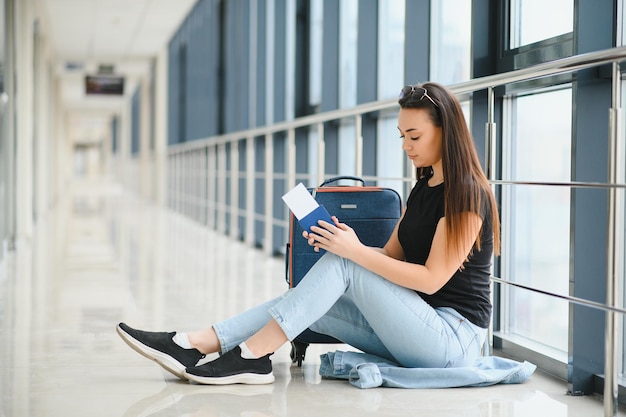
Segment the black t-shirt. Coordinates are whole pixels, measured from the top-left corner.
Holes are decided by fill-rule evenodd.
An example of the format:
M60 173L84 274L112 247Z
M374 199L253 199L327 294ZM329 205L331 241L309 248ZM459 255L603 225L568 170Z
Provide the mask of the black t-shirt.
M472 256L464 264L464 268L457 270L451 279L438 291L432 295L418 292L423 299L433 307L451 307L479 327L488 328L491 314L490 287L491 261L493 250L493 234L491 220L491 210L487 196L483 196L481 214L483 221L481 237L481 250L474 249ZM413 188L407 201L406 211L398 229L398 237L407 262L424 265L428 257L438 222L444 215L444 183L433 187L428 187L428 176L419 180Z

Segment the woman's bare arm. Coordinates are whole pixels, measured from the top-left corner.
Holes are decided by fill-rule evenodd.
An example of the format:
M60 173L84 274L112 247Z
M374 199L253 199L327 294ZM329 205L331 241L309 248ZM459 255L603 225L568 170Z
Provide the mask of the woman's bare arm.
M420 265L406 262L402 259L395 258L399 255L397 245L397 229L382 251L363 245L350 227L337 221L334 225L322 222L320 227L316 227L312 229L315 234L309 237L315 238L315 246L340 256L347 258L396 284L428 294L433 294L443 287L460 267L472 248L482 225L482 219L476 213L466 213L464 220L469 223L472 236L459 244L459 253L448 249L447 236L445 225L445 217L440 219L436 229L430 253L425 265Z

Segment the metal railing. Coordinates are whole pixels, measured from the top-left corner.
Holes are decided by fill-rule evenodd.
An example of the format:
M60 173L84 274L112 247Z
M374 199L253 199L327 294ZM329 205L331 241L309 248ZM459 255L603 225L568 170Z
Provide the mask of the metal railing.
M230 214L229 235L240 238L239 216L244 216L245 242L253 244L254 222L258 220L264 223L264 238L263 247L268 254L273 251L272 230L275 225L286 226L286 217L278 219L273 216L275 204L283 204L268 197L274 195L274 180L264 181L263 190L255 190L256 178L273 179L280 177L285 180L285 192L296 185L296 130L305 127L316 133L317 161L314 172L308 172L307 177L316 178L318 184L325 180L324 137L324 123L349 120L354 124L356 163L354 175L362 176L362 160L363 140L361 134L363 115L374 112L397 112L397 99L372 102L351 108L321 113L279 123L171 146L168 150L169 192L173 197L169 206L222 232L226 230L226 214ZM624 168L620 155L624 153L621 125L621 85L620 62L626 59L626 46L561 59L510 72L479 78L449 86L450 90L457 95L467 95L487 89L488 117L486 125L486 170L488 178L493 185L530 183L500 181L495 178L496 160L495 88L519 82L574 72L607 64L612 64L612 100L609 112L609 161L608 184L575 182L565 183L532 182L532 185L548 185L575 187L602 187L608 189L607 287L606 304L601 306L606 312L606 334L604 407L606 416L615 416L617 412L618 373L617 366L618 315L625 312L619 305L619 287L623 248L618 237L624 226L622 201L625 184L618 182L624 178ZM274 134L282 134L286 139L285 173L274 173ZM254 164L255 138L264 138L264 171L256 172ZM256 213L254 198L256 192L261 192L265 197L263 214ZM244 180L245 208L240 207L240 179ZM240 173L240 145L245 151L245 172ZM405 182L414 181L408 168L406 175L398 180ZM507 285L516 284L494 277L495 282ZM564 296L570 302L578 303L582 300Z

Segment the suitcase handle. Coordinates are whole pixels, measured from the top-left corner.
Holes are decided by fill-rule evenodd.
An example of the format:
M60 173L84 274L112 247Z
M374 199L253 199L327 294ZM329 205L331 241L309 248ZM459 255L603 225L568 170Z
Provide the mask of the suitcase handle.
M353 176L337 176L326 180L319 186L319 188L324 187L324 186L330 184L328 183L335 182L341 180L352 180L357 181L362 183L362 186L365 186L365 181L361 178Z

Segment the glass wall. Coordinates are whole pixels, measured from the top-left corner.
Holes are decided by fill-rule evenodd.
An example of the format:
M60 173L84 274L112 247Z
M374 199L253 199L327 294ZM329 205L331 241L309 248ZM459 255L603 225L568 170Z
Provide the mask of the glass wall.
M169 42L169 75L168 143L174 144L228 132L251 126L269 124L303 115L353 106L377 100L396 99L408 72L419 82L432 78L446 85L467 79L470 71L469 27L471 15L468 3L461 0L439 0L434 7L428 2L408 2L404 0L379 0L375 2L312 0L308 2L262 1L238 4L200 0ZM297 134L298 181L315 184L319 177L319 152L325 152L325 175L358 175L377 178L378 185L390 187L405 195L407 183L399 178L413 177L413 170L407 162L397 138L397 111L364 116L361 128L363 158L357 162L356 128L353 119L323 125L324 145L320 146L317 126ZM242 37L229 22L237 21L239 14L249 14L252 18L247 20L251 35ZM263 191L264 161L260 147L255 154L254 166L259 180L256 188ZM242 110L240 101L231 97L241 97L231 86L250 92L251 102ZM419 70L413 70L413 62L404 58L408 47L419 51ZM437 77L429 77L429 50L438 57ZM275 178L280 178L283 153L275 153L273 162ZM423 31L416 35L407 11L419 18ZM445 33L444 36L431 43L429 33ZM255 121L249 126L243 126L234 117ZM238 197L264 199L261 192ZM260 203L254 208L257 214L262 213L265 205ZM241 150L241 171L248 161ZM195 103L191 98L198 90L201 103ZM282 184L275 183L275 192L282 192ZM283 139L277 136L274 145L278 147ZM256 84L261 87L245 89L247 84ZM303 48L298 39L307 40ZM240 193L246 185L243 181L240 186ZM444 65L454 59L454 65Z
M378 100L396 99L403 80L412 83L430 80L450 85L572 55L583 47L590 51L604 49L608 25L582 12L574 14L574 0L509 0L501 2L471 2L464 0L434 0L423 2L401 0L343 1L310 0L306 2L263 0L246 3L199 0L191 15L202 19L188 18L170 42L169 144L173 144L331 110L346 108ZM603 80L589 70L587 84L565 76L496 88L495 106L500 179L513 182L568 182L572 179L587 180L571 157L586 153L580 145L596 146L596 138L583 128L596 129L597 118L588 116L590 108L605 99ZM578 268L581 232L573 233L583 207L569 187L549 185L510 184L497 186L502 215L503 252L494 267L502 278L558 294L589 297L588 288L573 279L586 274ZM584 329L578 329L567 302L502 285L496 287L494 327L516 345L542 351L562 362L555 365L564 370L573 334L584 335ZM266 160L275 166L265 169L265 137L255 137L239 148L227 147L222 153L239 151L239 161L209 152L201 171L214 172L215 165L224 170L232 164L239 163L239 203L251 199L256 202L246 215L253 218L254 242L262 247L266 232L265 178L274 177L273 194L282 192L285 169L284 138L276 134L269 145L279 151ZM355 155L355 125L349 120L324 124L322 133L317 126L297 131L297 180L314 185L322 175L347 175L360 172ZM396 109L363 116L363 176L405 194L412 170L402 152L397 137L397 113ZM484 150L484 123L486 119L486 91L479 91L462 104L468 120L474 120L473 130L479 151ZM212 177L202 188L205 207L227 207L231 198L229 183ZM256 181L254 190L245 190L244 172ZM579 10L596 9L596 2L576 2ZM615 18L613 8L600 1L605 17ZM240 106L241 93L250 91L250 102ZM186 155L181 155L177 167L186 168ZM611 35L623 43L624 34L617 31ZM617 17L625 13L621 0ZM283 245L280 235L271 242ZM251 30L242 35L240 26Z
M511 281L557 294L565 295L569 294L570 208L570 188L565 186L517 185L503 186L502 192L503 278ZM503 150L503 180L521 182L570 182L572 106L571 88L507 97L504 126L510 127L504 137ZM503 300L503 330L509 334L554 349L560 360L568 349L568 303L543 295L517 289L507 289Z

